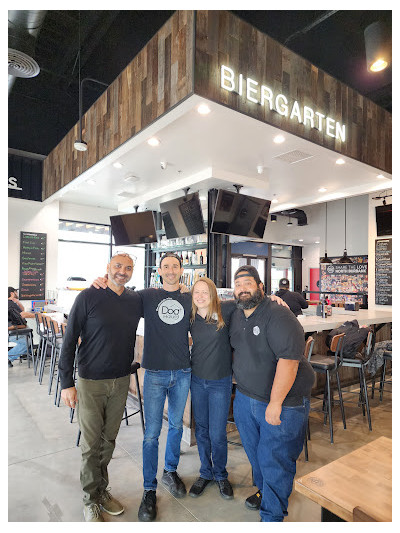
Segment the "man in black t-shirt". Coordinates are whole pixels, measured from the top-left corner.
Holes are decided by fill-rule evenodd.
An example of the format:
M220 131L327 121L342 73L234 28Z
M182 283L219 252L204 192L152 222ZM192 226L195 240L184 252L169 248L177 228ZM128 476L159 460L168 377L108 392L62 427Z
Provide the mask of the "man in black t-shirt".
M179 462L181 441L183 430L183 415L190 387L191 375L188 334L190 325L191 293L181 293L179 282L183 269L179 255L168 251L161 258L158 271L163 281L162 289L148 288L137 292L143 301L144 331L144 339L143 356L141 366L146 369L143 386L143 398L145 418L145 433L143 443L143 465L144 491L138 514L139 521L153 521L156 517L156 499L159 435L162 427L164 403L168 396L168 433L165 454L164 470L161 482L176 498L186 496L186 487L176 471ZM106 278L97 278L93 286L104 288Z
M276 293L276 295L283 299L288 305L295 316L302 315L302 309L307 309L308 305L307 301L299 293L290 291L289 288L289 281L286 277L279 280L279 289Z
M125 509L109 492L107 467L111 459L125 406L130 382L131 365L133 360L137 326L142 314L142 302L139 294L124 287L131 278L134 264L129 254L119 253L112 257L107 267L108 277L106 290L99 291L92 287L84 290L77 296L69 316L58 367L62 390L61 395L65 404L73 409L77 406L78 421L81 432L81 447L82 457L80 478L84 496L84 513L85 521L94 522L104 521L100 511L104 511L111 515L120 515ZM78 384L76 389L73 376L76 347L79 336L81 340L77 354Z
M302 450L309 410L309 401L315 374L303 354L305 345L303 328L293 314L287 309L264 297L263 287L256 269L251 266L242 266L236 272L234 278L234 294L239 308L233 312L230 324L230 341L234 351L233 371L237 384L234 405L234 417L245 450L253 469L253 476L258 492L246 500L246 506L253 509L260 509L261 521L282 521L285 515L296 469L296 461Z

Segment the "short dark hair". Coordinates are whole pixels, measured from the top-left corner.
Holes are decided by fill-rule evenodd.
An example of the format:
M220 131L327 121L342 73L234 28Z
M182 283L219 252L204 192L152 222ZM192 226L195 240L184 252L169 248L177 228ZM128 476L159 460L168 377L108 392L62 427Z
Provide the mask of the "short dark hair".
M8 288L8 298L10 297L12 292L16 292L19 290L10 286Z
M259 274L257 270L254 266L250 265L243 265L237 269L234 275L235 280L239 277L245 276L246 275L254 278L258 286L261 282L262 284Z
M165 258L170 257L172 257L178 260L181 269L182 265L182 262L180 258L177 253L171 252L167 252L165 253L164 253L160 260L159 267L161 267L162 262Z

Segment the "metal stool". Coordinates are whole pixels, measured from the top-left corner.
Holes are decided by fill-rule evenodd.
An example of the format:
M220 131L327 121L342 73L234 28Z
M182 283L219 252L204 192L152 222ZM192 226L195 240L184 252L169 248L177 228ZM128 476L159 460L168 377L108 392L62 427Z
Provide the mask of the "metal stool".
M383 355L383 362L382 371L379 388L380 397L380 401L384 400L383 399L384 386L387 382L387 384L392 384L392 380L386 380L387 361L388 362L392 362L392 352L388 351L385 351ZM372 381L372 390L371 399L375 398L374 397L375 387L375 376ZM391 393L393 391L387 391Z
M309 336L306 341L304 354L305 358L309 361L311 357L313 349L313 347L315 342L312 336ZM307 426L305 435L304 444L305 461L308 462L309 457L308 454L308 440L311 440L310 432L309 419L307 419Z
M45 342L45 336L43 323L42 314L37 312L35 313L36 331L36 332L39 337L39 344L37 348L35 363L34 368L34 373L36 376L37 372L37 369L44 342Z
M50 396L51 392L53 379L57 362L57 356L61 353L61 349L63 340L63 334L58 325L57 321L50 319L51 335L50 339L51 349L51 358L50 363L49 382L48 393Z
M333 336L330 347L330 354L324 355L311 355L310 353L308 359L312 366L315 372L325 374L325 388L323 402L324 424L326 424L327 417L329 417L330 433L330 440L333 444L332 404L334 403L333 394L331 394L331 375L336 374L339 397L339 402L341 410L343 425L344 429L346 429L346 425L344 409L340 383L339 369L343 360L343 349L344 333Z
M128 425L128 419L132 416L137 415L135 414L140 413L141 423L143 434L144 436L145 428L143 410L140 390L138 377L137 372L140 367L140 363L136 362L133 362L131 368L131 374L135 374L136 387L138 399L138 403L139 405L137 410L132 413L128 415L127 412L127 408L125 405L125 415L120 422L125 421L126 425ZM79 428L76 444L76 446L79 446L80 439L81 435L81 431ZM73 419L73 413L72 416ZM72 418L71 421L72 423Z
M349 394L359 394L359 398L358 405L361 405L363 414L364 417L366 411L367 415L369 430L372 431L372 427L366 382L365 373L365 368L372 353L372 346L374 334L371 330L368 334L365 345L364 354L364 360L357 359L343 358L342 365L344 367L358 368L359 372L360 389L359 393L351 391L348 391Z

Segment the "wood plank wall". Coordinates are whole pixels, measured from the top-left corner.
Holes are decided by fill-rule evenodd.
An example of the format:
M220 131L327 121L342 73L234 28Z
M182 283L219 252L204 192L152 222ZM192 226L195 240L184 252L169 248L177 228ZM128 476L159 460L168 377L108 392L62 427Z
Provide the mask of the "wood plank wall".
M88 150L84 153L74 149L73 144L79 137L79 123L75 125L44 161L43 176L43 201L49 197L151 123L193 91L193 47L194 11L177 11L144 48L104 92L83 117L83 139L88 143Z
M196 11L195 87L195 93L303 138L382 170L392 173L392 153L391 114L350 88L261 32L246 22L225 11ZM249 77L271 88L274 94L283 93L291 104L296 99L301 106L305 105L330 117L347 126L347 139L345 143L325 135L320 131L283 116L274 111L270 111L268 106L254 103L246 99L246 93L240 96L236 93L225 90L220 87L220 69L222 64L228 66L237 74L242 73L245 78Z

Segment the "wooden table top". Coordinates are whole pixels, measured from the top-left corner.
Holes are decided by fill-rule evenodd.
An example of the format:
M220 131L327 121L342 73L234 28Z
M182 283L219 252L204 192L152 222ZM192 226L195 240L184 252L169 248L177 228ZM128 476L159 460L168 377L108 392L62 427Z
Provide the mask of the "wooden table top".
M295 490L332 512L347 522L353 522L353 511L354 507L360 507L377 521L388 522L392 521L392 440L385 437L380 437L374 441L300 478L295 481Z

